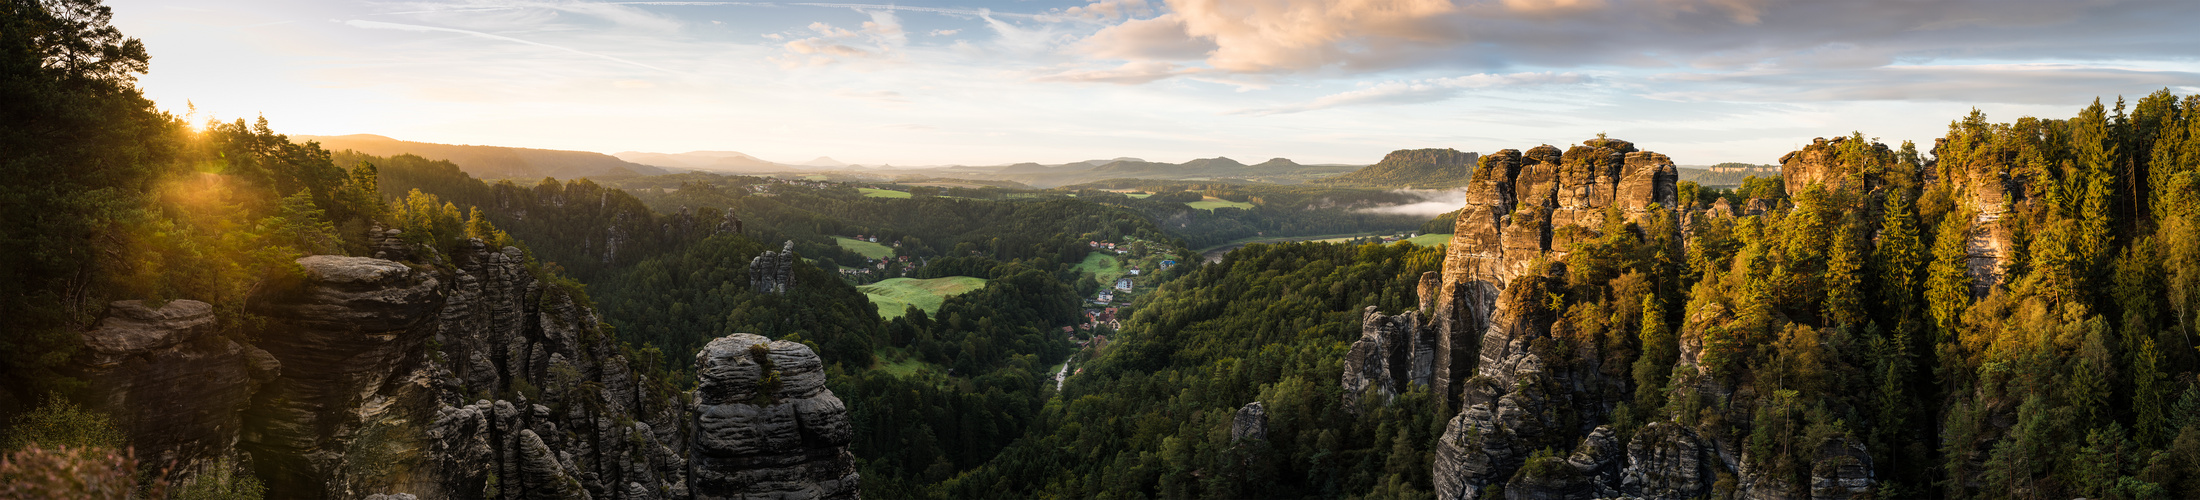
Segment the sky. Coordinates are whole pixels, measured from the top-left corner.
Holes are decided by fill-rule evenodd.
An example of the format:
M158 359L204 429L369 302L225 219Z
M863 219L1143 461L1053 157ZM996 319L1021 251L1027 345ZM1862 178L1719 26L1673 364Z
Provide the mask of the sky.
M823 156L864 165L1057 163L1128 156L1169 163L1222 155L1250 163L1278 156L1306 163L1371 164L1393 149L1445 147L1478 152L1578 143L1601 132L1671 156L1677 164L1770 163L1816 138L1860 132L1893 144L1912 139L1923 148L1974 107L1998 122L2029 116L2065 119L2096 98L2136 97L2165 88L2184 96L2200 92L2200 1L2178 0L936 0L835 3L789 2L481 0L437 1L111 0L116 27L148 44L153 65L138 83L162 108L198 121L267 118L278 132L311 135L378 134L411 141L616 152L736 151L789 164Z

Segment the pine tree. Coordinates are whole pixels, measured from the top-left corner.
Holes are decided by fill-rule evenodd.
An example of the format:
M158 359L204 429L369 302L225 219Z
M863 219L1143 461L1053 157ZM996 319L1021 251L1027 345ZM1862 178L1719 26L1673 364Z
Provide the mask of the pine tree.
M1971 221L1970 214L1959 212L1947 217L1942 224L1933 247L1933 260L1928 271L1926 296L1930 314L1944 342L1956 326L1962 312L1968 306L1972 296L1967 245Z
M1633 365L1633 375L1636 385L1636 407L1645 411L1665 407L1664 388L1678 357L1678 347L1677 340L1665 323L1665 314L1661 303L1653 296L1645 296L1641 305L1641 327L1639 332L1642 354Z
M1864 320L1862 279L1864 259L1863 250L1857 247L1862 243L1859 231L1862 222L1853 214L1846 217L1838 228L1827 252L1826 293L1823 314L1828 326L1837 325L1859 326Z
M2135 436L2141 445L2151 447L2165 443L2174 429L2169 427L2165 417L2168 382L2159 367L2160 356L2153 339L2138 335L2137 341L2130 351L2133 392L2132 402Z

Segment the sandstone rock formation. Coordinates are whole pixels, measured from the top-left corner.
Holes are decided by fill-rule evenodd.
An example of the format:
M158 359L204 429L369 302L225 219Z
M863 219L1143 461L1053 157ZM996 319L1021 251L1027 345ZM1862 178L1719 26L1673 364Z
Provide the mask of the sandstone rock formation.
M739 405L711 399L713 367L705 367L705 405L689 406L667 381L640 373L577 292L537 279L519 248L491 248L476 239L450 252L408 244L397 230L375 228L367 244L378 258L320 255L296 259L296 272L266 278L244 305L257 318L250 326L251 343L214 332L221 319L211 305L194 301L116 302L96 328L82 334L83 349L71 368L89 382L93 403L117 415L140 457L154 457L184 474L218 460L237 458L266 483L268 498L637 499L722 498L744 496L855 498L858 482L846 445L853 433L841 403L823 388L822 363L803 345L737 336L771 367L749 382L774 388ZM776 291L791 285L792 246L765 267L777 270ZM718 418L752 404L753 426ZM760 449L739 448L743 441L770 445Z
M1870 159L1891 158L1894 153L1887 145L1875 142L1868 144L1849 144L1857 139L1849 137L1815 138L1811 145L1785 155L1780 159L1783 187L1789 195L1801 193L1812 184L1820 184L1829 189L1855 189L1867 192L1885 185L1887 181L1878 170L1886 166L1871 164ZM1855 158L1842 158L1844 147L1861 147L1867 149Z
M1255 401L1243 406L1234 414L1230 433L1232 442L1243 440L1267 440L1268 421L1264 406L1261 402Z
M1810 483L1810 497L1814 500L1846 500L1872 497L1873 486L1872 459L1867 449L1860 443L1847 439L1835 439L1828 442L1820 454L1821 458L1813 465Z
M1608 216L1635 218L1647 213L1652 204L1676 205L1678 170L1665 155L1637 150L1631 142L1599 137L1563 152L1547 144L1524 152L1508 149L1483 157L1466 189L1466 203L1459 215L1446 256L1433 317L1439 340L1432 383L1436 392L1454 398L1458 382L1474 371L1476 363L1494 361L1477 355L1498 297L1513 279L1527 272L1536 260L1560 261L1574 242L1594 238Z
M1476 499L1502 485L1506 498L1691 498L1709 494L1716 468L1733 471L1734 464L1718 460L1720 446L1673 422L1651 422L1624 442L1610 429L1596 424L1612 420L1616 394L1627 394L1631 381L1612 376L1597 352L1552 330L1563 308L1544 299L1567 286L1566 255L1579 243L1597 238L1615 221L1643 222L1656 206L1675 206L1677 171L1665 156L1637 150L1625 141L1600 138L1562 152L1554 147L1499 151L1484 158L1474 175L1438 283L1420 285L1435 296L1426 324L1437 343L1430 383L1461 408L1439 437L1432 466L1434 494L1444 500ZM1380 375L1399 371L1386 368L1412 356L1386 356L1394 318L1370 311L1361 341L1356 342L1344 376L1347 393L1386 389ZM1822 482L1827 492L1869 492L1869 479L1857 480L1855 456L1828 458L1823 480L1813 476L1813 491ZM1681 333L1682 361L1693 364L1702 354L1702 330L1732 320L1723 310L1696 311ZM1818 166L1834 156L1822 154L1791 155L1791 171L1805 182L1861 178ZM1705 217L1752 215L1773 209L1772 200L1757 199L1740 215L1732 204L1714 203ZM1673 389L1682 392L1706 390L1692 385ZM1538 455L1547 448L1562 455ZM1693 377L1675 384L1701 383Z
M1657 422L1640 429L1627 448L1628 464L1622 473L1621 488L1628 494L1652 498L1694 498L1709 493L1713 478L1706 454L1695 433L1683 426L1670 422Z
M399 375L401 364L418 356L418 345L434 332L429 320L444 298L444 283L431 274L391 261L361 257L309 256L296 261L305 274L266 287L247 304L250 311L269 318L269 333L257 344L282 362L284 372L256 397L246 413L246 428L240 448L252 454L260 476L266 479L271 495L296 497L321 497L327 490L344 488L337 472L346 460L346 445L363 424L357 410Z
M1383 315L1370 305L1363 313L1363 334L1353 344L1347 356L1342 381L1344 404L1347 410L1356 413L1359 399L1370 391L1388 398L1404 392L1409 384L1429 384L1434 365L1436 343L1433 330L1425 327L1418 312L1410 311L1394 316Z
M685 456L690 434L684 409L665 387L653 387L634 372L616 344L600 327L593 311L575 302L572 294L543 284L527 271L518 249L492 250L477 242L451 255L430 257L444 266L426 267L363 257L315 256L298 259L305 274L267 286L247 306L269 320L260 342L285 368L249 405L241 444L275 498L357 498L367 494L412 494L424 498L683 498L686 494Z
M796 257L793 252L793 244L791 240L786 242L780 252L767 251L752 259L748 272L751 290L762 293L784 294L795 286L792 267Z
M263 350L212 334L216 324L212 305L194 300L174 300L155 307L140 300L115 301L94 328L80 335L84 347L73 365L75 375L91 383L86 392L94 406L121 419L117 421L143 462L179 472L193 471L221 459L230 458L242 427L241 409L255 391L282 370L279 362Z
M805 344L773 340L753 334L737 334L713 340L696 355L698 386L696 392L695 440L690 459L695 499L772 498L801 499L856 499L859 483L852 455L846 449L854 434L843 403L824 387L823 363Z

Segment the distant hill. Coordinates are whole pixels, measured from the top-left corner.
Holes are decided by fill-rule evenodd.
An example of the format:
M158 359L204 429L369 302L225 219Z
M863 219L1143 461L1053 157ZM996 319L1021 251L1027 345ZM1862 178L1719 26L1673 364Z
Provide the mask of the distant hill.
M676 154L637 152L620 152L613 156L626 161L663 167L746 174L773 173L812 170L763 160L743 153L729 151L696 151Z
M1350 186L1442 188L1465 186L1480 155L1474 152L1463 152L1448 148L1436 149L1394 150L1376 164L1345 174L1318 180L1312 183Z
M1274 158L1255 165L1248 165L1227 157L1199 158L1179 164L1147 161L1125 157L1112 160L1091 160L1054 166L1046 166L1027 163L995 168L987 171L956 174L967 177L998 177L1040 186L1058 186L1113 179L1192 180L1210 180L1232 182L1258 182L1278 184L1295 184L1350 171L1359 167L1354 165L1303 165L1284 158Z
M1693 182L1708 187L1728 188L1741 185L1744 179L1751 176L1778 178L1781 174L1781 167L1777 165L1770 165L1739 163L1723 163L1707 167L1695 166L1679 167L1679 180Z
M811 160L800 163L799 165L819 167L844 167L850 165L828 157L822 156Z
M291 136L295 142L315 141L329 151L354 150L368 155L383 156L411 154L434 160L448 160L473 177L485 179L535 179L543 177L566 179L586 177L624 177L642 175L663 175L671 172L662 168L631 162L607 155L591 152L466 145L456 145L403 141L377 135L359 134L339 136Z

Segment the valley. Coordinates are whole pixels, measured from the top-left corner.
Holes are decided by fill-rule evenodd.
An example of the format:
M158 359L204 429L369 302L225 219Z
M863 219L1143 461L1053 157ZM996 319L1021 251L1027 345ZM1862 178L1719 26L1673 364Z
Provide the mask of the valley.
M1364 29L1338 29L1377 44L1253 49L1240 39L1279 32L1207 33L1221 22L1190 4L1079 4L1043 14L908 6L828 5L862 15L855 30L819 23L760 34L741 21L707 28L772 41L777 93L843 85L831 97L878 108L919 108L945 122L1046 108L1047 121L1000 120L963 137L929 124L846 119L857 112L814 96L802 112L831 122L711 123L721 101L755 97L730 87L693 99L722 69L530 40L597 32L665 37L627 48L716 35L693 20L650 11L755 5L598 3L416 6L450 18L489 15L514 26L564 17L606 17L617 28L481 29L351 20L316 26L546 49L666 80L511 71L552 82L531 92L423 92L420 100L448 110L495 108L549 94L587 106L510 106L524 116L439 126L490 136L562 113L588 115L601 130L541 135L616 153L397 140L438 130L379 122L408 134L288 135L326 120L202 118L151 96L146 43L123 35L100 0L0 1L0 498L419 499L1326 498L1477 499L2200 499L2200 94L2147 79L2149 91L2117 97L2114 88L2025 92L2049 117L1969 113L1924 119L1935 136L1902 141L1839 128L1798 132L1777 153L1696 157L1681 152L1761 146L1778 126L1721 136L1701 123L1743 119L1734 102L1646 91L1620 118L1603 102L1508 102L1501 128L1413 130L1385 128L1387 119L1426 124L1421 107L1568 85L1634 92L1688 78L1644 78L1620 84L1620 73L1475 75L1356 84L1297 105L1206 109L1221 94L1311 92L1306 70L1353 72L1413 58L1321 61L1405 43ZM909 27L897 15L983 18L997 32L1078 45L1010 53L1017 45L953 44L958 58L1135 58L1116 69L904 86L893 92L817 75L895 73L950 57L919 51L959 29ZM1143 101L1168 112L1141 129L1096 124L1146 110L1087 110L1073 119L1001 89L1040 84L1129 100L1116 86L1198 99ZM743 145L675 147L654 121L735 131ZM1071 156L1074 162L851 164L833 158ZM359 92L402 64L328 56ZM1306 163L1271 155L1351 143L1367 163ZM1195 42L1140 50L1103 48L1149 29ZM1676 128L1592 129L1570 119L1635 127L1636 113L1670 113ZM1781 24L1771 5L1694 26ZM1509 22L1533 32L1578 14L1573 4ZM713 111L619 118L660 98ZM1269 31L1358 17L1308 10ZM1838 113L1777 108L1813 128ZM1201 67L1140 58L1203 51ZM1380 31L1438 30L1385 16ZM1669 18L1737 8L1711 4L1668 12ZM1723 66L1705 63L1689 78L1711 80Z

